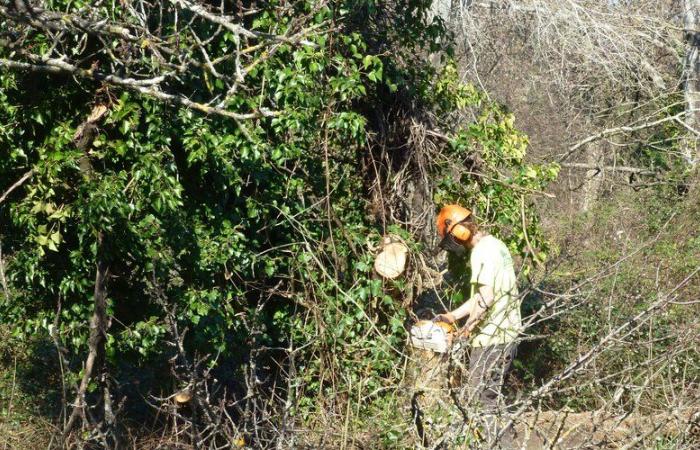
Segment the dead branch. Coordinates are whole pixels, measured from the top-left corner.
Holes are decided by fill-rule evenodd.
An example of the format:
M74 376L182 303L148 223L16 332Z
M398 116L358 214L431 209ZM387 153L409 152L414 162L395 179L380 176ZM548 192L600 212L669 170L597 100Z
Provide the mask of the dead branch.
M656 175L659 173L654 171L646 169L624 166L602 166L593 164L577 163L561 163L560 166L562 167L578 169L589 170L593 170L615 172L631 173L641 175Z
M614 135L622 133L629 133L655 127L668 122L680 120L687 112L683 112L675 115L652 121L646 122L641 124L629 126L623 126L605 129L578 142L569 148L567 152L558 157L558 161L563 161L572 154L586 145L598 140Z
M27 172L17 181L6 190L0 197L0 204L16 189L33 176L34 170L32 169Z
M696 275L700 272L700 267L691 273L673 289L664 295L660 295L658 299L638 314L624 322L605 336L592 348L587 352L579 357L567 367L540 387L531 392L526 398L519 402L520 406L500 432L498 436L502 436L504 430L515 423L515 418L519 417L540 398L550 393L555 386L580 373L592 363L595 358L608 349L608 344L627 336L636 329L653 313L662 308L674 300L673 294L684 286Z
M177 104L208 114L215 114L237 120L246 120L264 117L273 117L280 114L261 107L257 112L247 113L237 113L220 108L193 101L181 95L169 94L154 86L164 81L167 75L163 75L149 79L139 80L128 78L122 78L117 76L96 71L83 69L59 59L48 59L36 64L0 59L0 67L5 67L17 70L25 70L57 74L62 73L69 74L84 78L116 85L165 102ZM40 60L39 56L33 58Z

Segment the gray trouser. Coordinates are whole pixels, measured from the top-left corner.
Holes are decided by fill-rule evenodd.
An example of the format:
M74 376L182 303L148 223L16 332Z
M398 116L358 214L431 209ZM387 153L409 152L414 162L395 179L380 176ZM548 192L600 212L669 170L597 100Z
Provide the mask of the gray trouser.
M499 423L507 422L506 418L501 417L505 411L503 402L502 391L505 376L510 368L516 349L516 343L507 344L484 347L473 347L470 354L469 375L470 398L479 405L484 418L484 428L486 440L490 448L513 448L514 432L512 427L504 431L500 439L495 439L500 431Z

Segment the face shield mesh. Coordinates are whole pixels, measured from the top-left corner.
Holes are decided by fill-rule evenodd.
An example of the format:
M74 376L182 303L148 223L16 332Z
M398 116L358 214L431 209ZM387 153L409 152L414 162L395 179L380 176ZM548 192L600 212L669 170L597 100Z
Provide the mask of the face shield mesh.
M461 255L466 254L466 248L461 244L457 241L451 233L447 233L443 239L439 243L436 251L444 250L454 254Z
M465 224L470 221L470 217L468 217L458 222L451 227L449 221L446 221L446 225L447 231L444 237L440 242L435 250L435 254L442 250L444 250L457 255L462 255L466 253L466 248L452 235L451 231L456 225L461 224Z

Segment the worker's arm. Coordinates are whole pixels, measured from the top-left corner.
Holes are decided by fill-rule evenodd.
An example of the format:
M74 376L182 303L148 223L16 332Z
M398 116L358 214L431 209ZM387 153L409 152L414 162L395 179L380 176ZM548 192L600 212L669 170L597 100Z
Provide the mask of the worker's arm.
M477 293L469 300L470 306L469 317L464 327L461 332L462 335L468 336L479 324L484 317L489 307L494 303L495 299L493 288L491 286L479 284Z
M452 323L465 317L470 316L464 328L464 334L469 334L479 323L482 319L485 312L494 302L494 293L492 287L480 284L476 293L468 301L464 302L461 306L450 312L436 316L435 320Z

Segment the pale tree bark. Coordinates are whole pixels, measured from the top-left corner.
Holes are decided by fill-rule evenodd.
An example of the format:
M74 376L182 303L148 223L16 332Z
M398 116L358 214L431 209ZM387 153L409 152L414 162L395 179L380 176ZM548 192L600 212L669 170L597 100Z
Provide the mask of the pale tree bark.
M688 164L694 167L700 158L698 151L698 135L691 130L700 130L700 4L700 0L684 0L684 28L686 44L686 51L684 73L684 93L686 104L686 112L685 125L689 130L689 134L682 147L684 157Z

